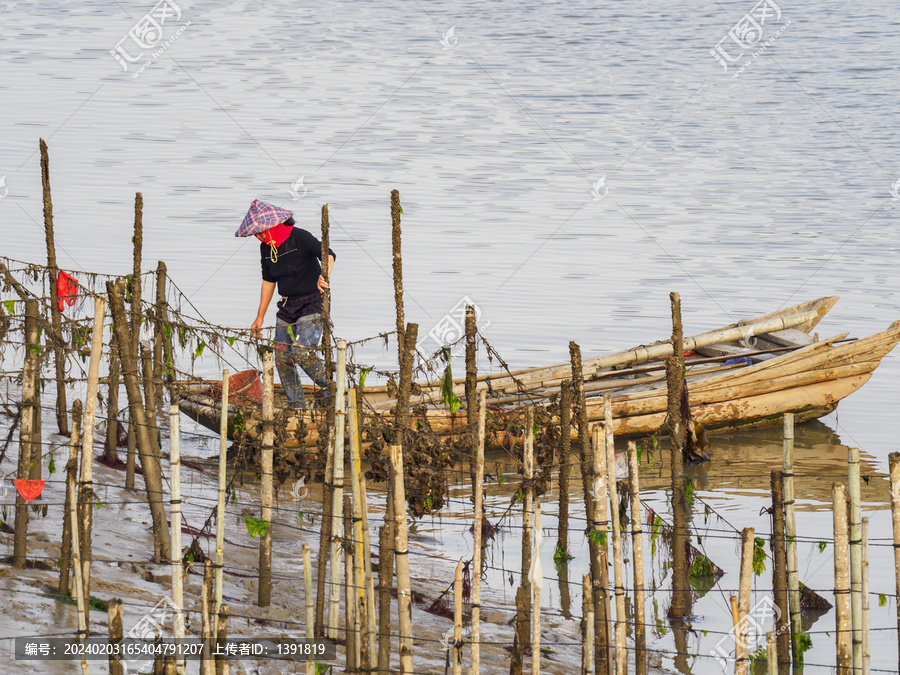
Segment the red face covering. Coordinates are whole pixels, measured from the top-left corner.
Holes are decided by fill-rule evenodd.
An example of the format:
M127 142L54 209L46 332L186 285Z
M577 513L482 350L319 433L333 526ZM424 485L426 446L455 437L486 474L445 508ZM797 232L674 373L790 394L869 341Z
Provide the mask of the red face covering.
M280 224L261 233L264 243L274 243L276 247L281 245L289 236L293 228L292 226L284 224Z

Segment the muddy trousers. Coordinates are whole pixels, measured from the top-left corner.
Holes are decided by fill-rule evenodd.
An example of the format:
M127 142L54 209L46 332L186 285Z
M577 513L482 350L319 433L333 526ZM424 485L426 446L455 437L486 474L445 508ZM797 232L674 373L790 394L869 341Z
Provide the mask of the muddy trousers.
M276 319L275 340L275 363L287 398L294 407L305 408L305 396L301 386L297 367L301 368L319 388L326 388L327 381L323 362L319 355L317 349L322 337L321 314L308 317L303 317L293 324L288 324L280 319Z

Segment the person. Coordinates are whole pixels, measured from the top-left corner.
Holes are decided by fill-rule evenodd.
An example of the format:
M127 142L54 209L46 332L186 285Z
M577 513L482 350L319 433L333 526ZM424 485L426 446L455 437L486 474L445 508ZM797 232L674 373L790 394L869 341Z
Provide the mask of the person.
M251 333L258 338L269 306L277 286L281 299L277 302L276 324L274 340L276 366L288 401L296 408L305 408L305 398L297 370L298 365L323 391L327 384L324 364L316 353L323 331L322 305L324 292L329 286L322 273L321 262L322 247L320 241L311 233L295 226L292 212L255 199L235 236L240 237L255 236L260 242L262 282L258 312L251 326ZM329 278L336 259L335 253L330 248L327 262Z

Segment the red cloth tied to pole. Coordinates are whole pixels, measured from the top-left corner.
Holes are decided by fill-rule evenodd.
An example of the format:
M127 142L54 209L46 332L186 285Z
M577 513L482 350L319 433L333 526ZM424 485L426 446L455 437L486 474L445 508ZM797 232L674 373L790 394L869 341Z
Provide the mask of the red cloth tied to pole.
M74 305L79 289L79 285L76 279L69 275L61 269L58 273L56 281L59 311L62 312L66 303L70 306Z

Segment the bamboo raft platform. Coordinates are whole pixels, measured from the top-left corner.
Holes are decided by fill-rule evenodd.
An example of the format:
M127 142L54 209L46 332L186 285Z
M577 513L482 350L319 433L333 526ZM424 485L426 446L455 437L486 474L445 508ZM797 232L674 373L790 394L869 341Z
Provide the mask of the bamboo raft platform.
M839 299L831 295L685 339L686 375L692 416L708 431L777 426L785 413L793 413L798 424L834 412L839 402L865 384L883 359L900 341L900 320L886 330L864 338L848 340L846 333L819 341L810 333ZM667 401L664 358L673 352L669 340L584 361L587 421L603 421L603 394L611 395L614 432L617 438L633 438L654 434L665 421ZM489 409L496 420L508 424L523 416L526 404L547 404L559 391L560 384L571 376L569 363L478 378L477 389L486 389ZM452 412L440 394L440 381L418 384L410 401L412 428L425 423L434 432L466 431L466 411ZM220 400L215 397L216 381L186 381L179 384L180 411L213 431L220 430ZM317 410L290 410L282 393L277 388L275 406L285 417L280 432L283 447L315 446L324 412ZM240 412L239 425L251 440L256 439L260 409L258 400L253 394L242 394L229 408L229 438L235 439L235 415ZM374 386L363 389L365 404L376 416L392 417L395 404L385 386ZM521 441L509 432L493 432L490 444L504 446ZM463 378L453 381L454 392L463 400Z

